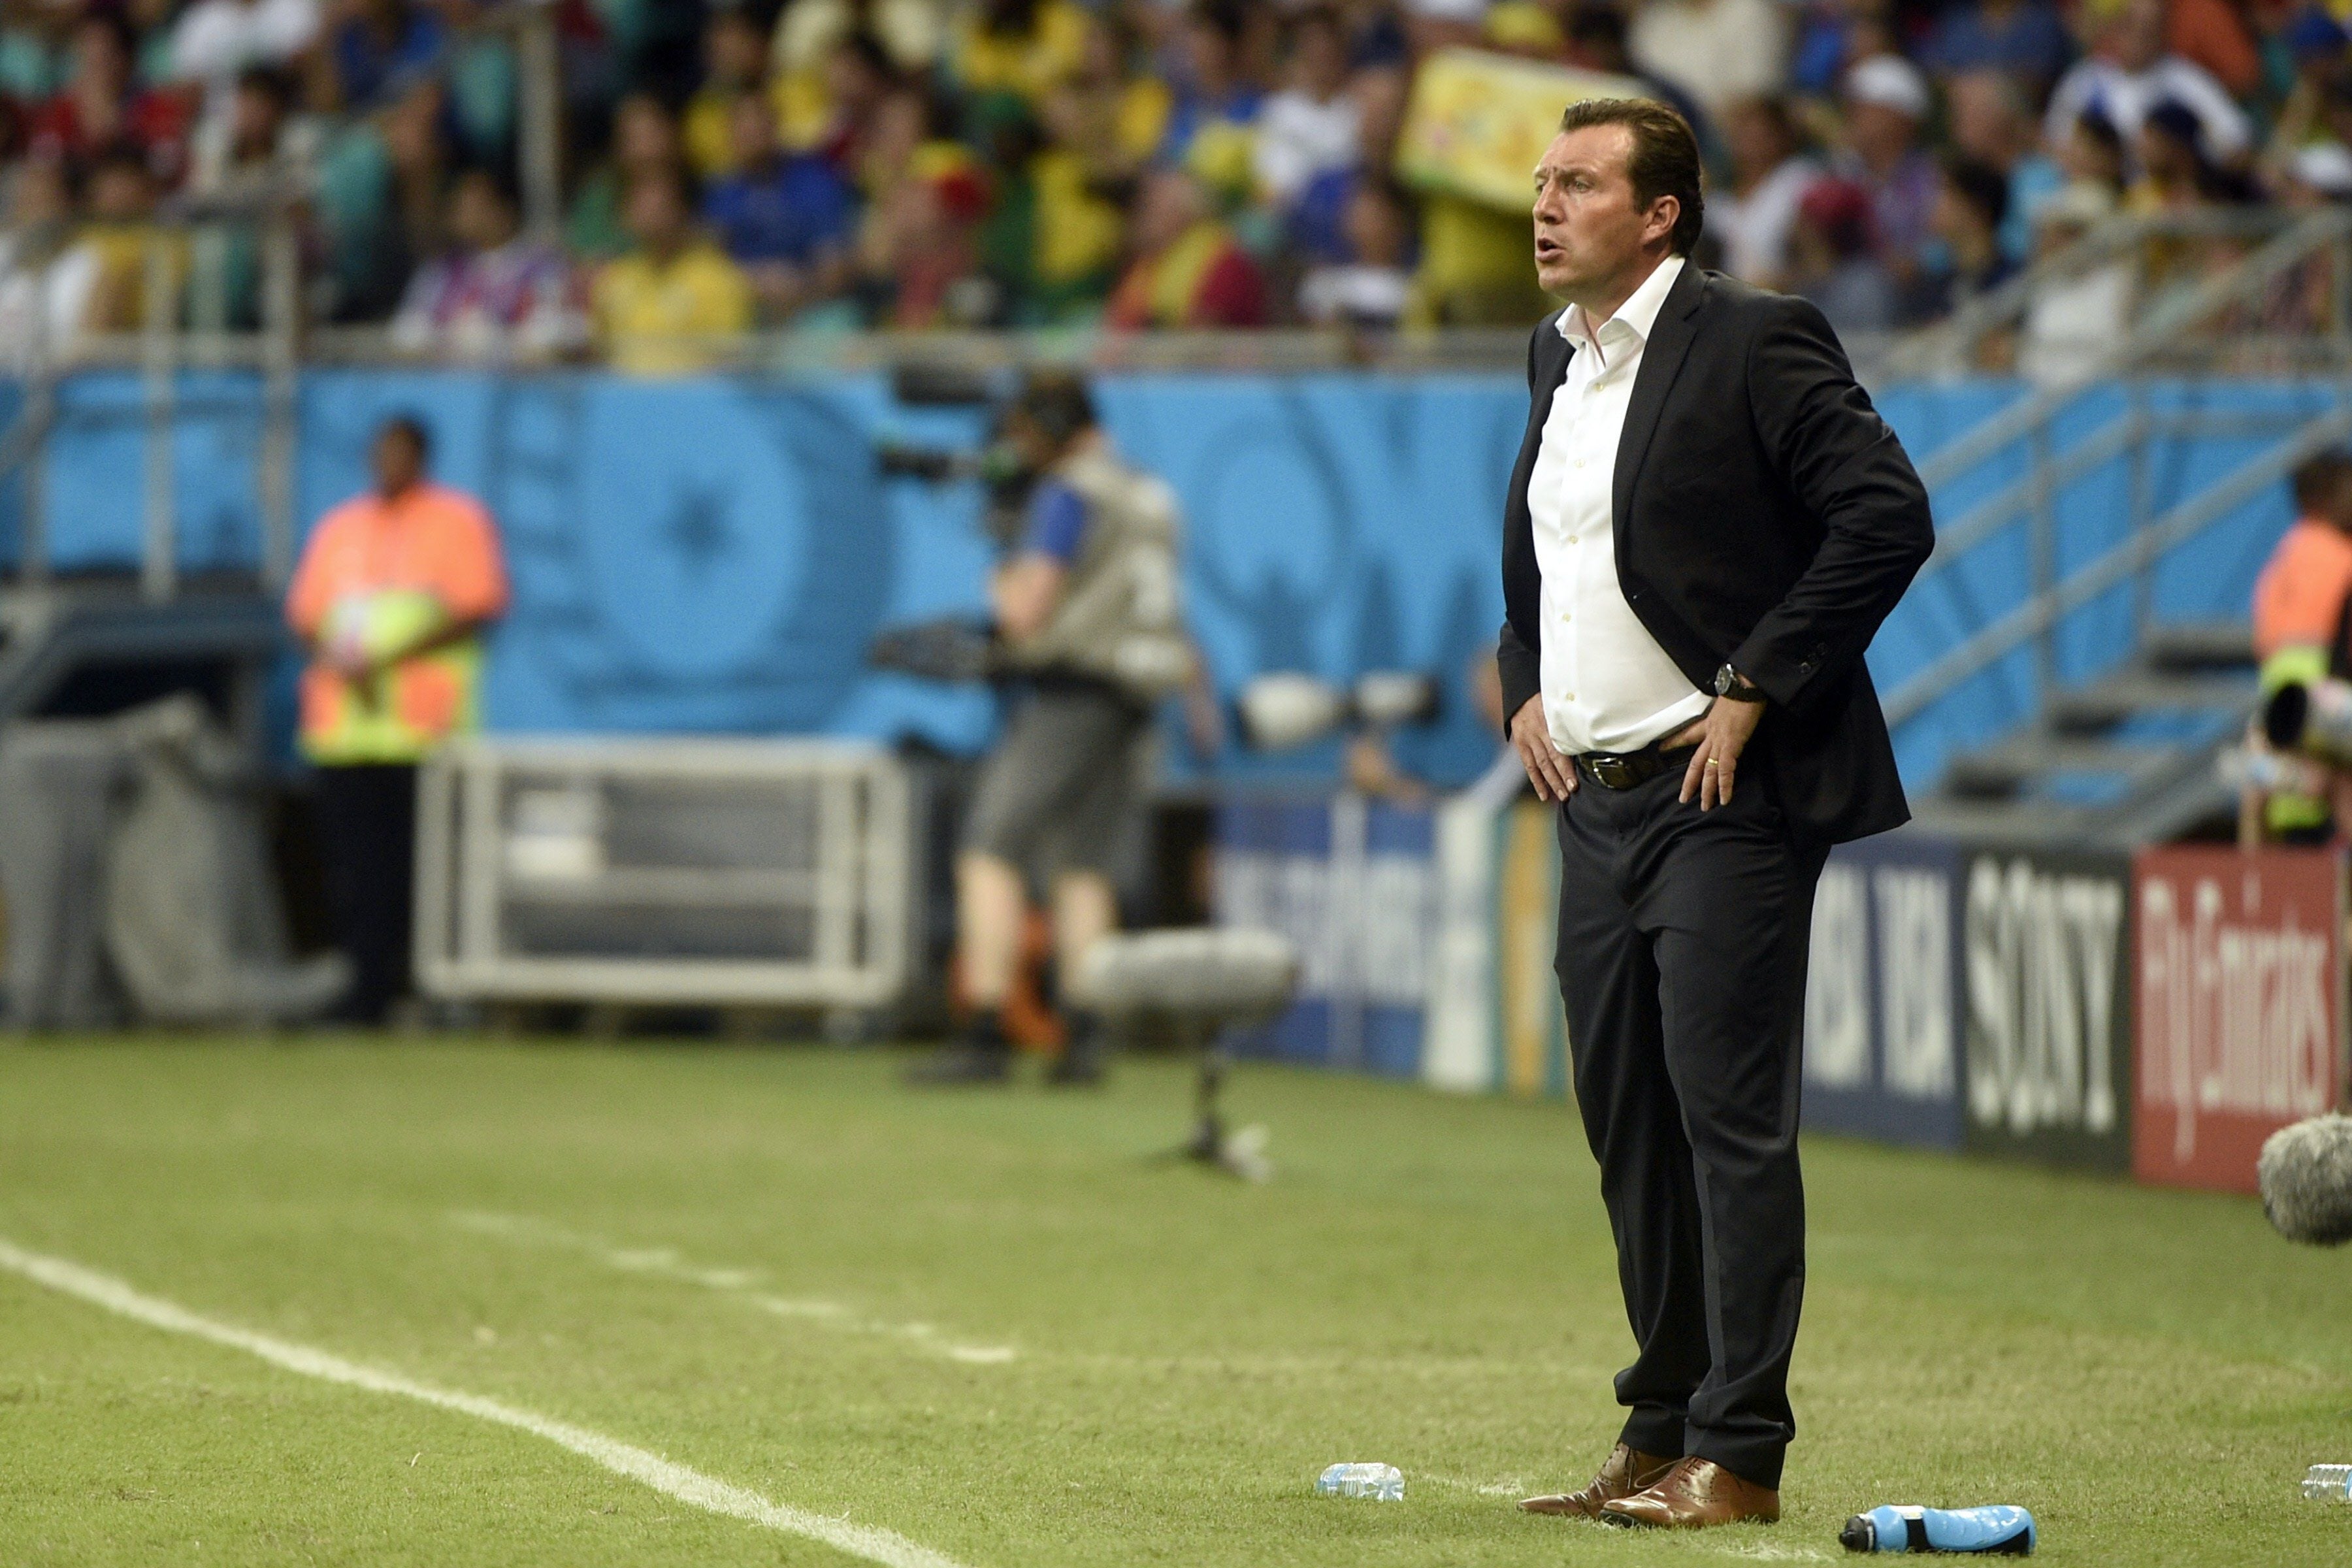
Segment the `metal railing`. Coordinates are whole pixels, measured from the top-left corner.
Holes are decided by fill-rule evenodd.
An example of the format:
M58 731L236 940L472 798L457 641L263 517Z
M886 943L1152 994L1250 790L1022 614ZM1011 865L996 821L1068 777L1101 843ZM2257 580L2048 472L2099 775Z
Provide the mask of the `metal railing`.
M1891 382L1951 378L2011 369L2019 335L2028 331L2035 304L2056 289L2102 273L2116 276L2121 294L2151 317L2163 313L2175 337L2168 354L2188 368L2210 374L2231 369L2259 371L2343 366L2352 362L2352 237L2338 233L2324 247L2328 268L2326 298L2311 318L2254 322L2207 310L2181 312L2177 307L2244 253L2306 228L2312 218L2333 216L2281 207L2220 207L2108 218L2058 252L2041 258L1998 287L1961 303L1948 318L1886 342L1873 364L1877 379ZM2205 323L2223 330L2203 335L2187 329ZM2298 243L2298 259L2315 258Z
M1886 715L1895 725L1915 717L1963 682L2031 642L2034 646L2037 696L2044 704L2060 688L2055 630L2065 615L2126 583L2134 586L2135 627L2147 629L2153 569L2162 557L2256 497L2305 458L2352 433L2352 381L2321 412L2264 416L2152 410L2147 374L2167 367L2183 342L2262 300L2281 279L2323 257L2336 268L2336 287L2351 278L2352 215L2332 210L2301 216L2217 272L2160 301L2122 341L1967 432L1918 464L1922 480L1935 492L2026 450L2026 471L1938 530L1937 548L1914 585L1932 582L1984 542L2021 524L2029 529L2030 592L2027 599L1931 661L1887 694ZM2058 572L2058 498L2068 486L2117 459L2129 462L2129 516L2126 540L2061 580ZM2152 516L2147 468L2152 441L2183 435L2279 435L2263 454L2162 514ZM2126 394L2125 412L2059 449L2057 425L2101 385L2118 382Z

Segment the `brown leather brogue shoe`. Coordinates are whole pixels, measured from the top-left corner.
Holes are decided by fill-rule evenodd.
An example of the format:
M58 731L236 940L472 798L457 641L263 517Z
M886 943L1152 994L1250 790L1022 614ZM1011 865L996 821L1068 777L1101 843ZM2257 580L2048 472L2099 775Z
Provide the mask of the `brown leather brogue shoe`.
M1640 1453L1620 1441L1614 1447L1588 1487L1577 1492L1530 1497L1518 1503L1521 1510L1531 1512L1599 1519L1603 1502L1634 1495L1665 1476L1678 1461L1673 1458Z
M1688 1456L1675 1463L1666 1475L1642 1491L1604 1502L1597 1516L1602 1522L1619 1527L1700 1528L1743 1522L1778 1522L1780 1513L1778 1492L1747 1481L1710 1461Z

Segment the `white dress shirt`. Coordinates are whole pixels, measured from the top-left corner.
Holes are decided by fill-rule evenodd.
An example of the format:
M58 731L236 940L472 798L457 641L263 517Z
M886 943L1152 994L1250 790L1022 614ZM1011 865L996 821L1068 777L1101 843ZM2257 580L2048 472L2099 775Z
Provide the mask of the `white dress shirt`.
M1712 700L1684 675L1632 610L1620 584L1614 557L1613 484L1619 442L1643 348L1668 290L1684 267L1683 258L1669 256L1596 332L1577 305L1561 311L1556 324L1573 350L1543 428L1527 497L1541 581L1540 679L1544 710L1553 743L1565 753L1634 752L1705 713Z

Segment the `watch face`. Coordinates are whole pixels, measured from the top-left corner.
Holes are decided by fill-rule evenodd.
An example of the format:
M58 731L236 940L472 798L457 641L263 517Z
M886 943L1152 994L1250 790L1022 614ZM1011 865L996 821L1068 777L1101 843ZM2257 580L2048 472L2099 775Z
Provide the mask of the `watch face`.
M1730 666L1727 664L1720 668L1716 674L1714 681L1714 690L1717 696L1727 695L1733 688L1736 678Z

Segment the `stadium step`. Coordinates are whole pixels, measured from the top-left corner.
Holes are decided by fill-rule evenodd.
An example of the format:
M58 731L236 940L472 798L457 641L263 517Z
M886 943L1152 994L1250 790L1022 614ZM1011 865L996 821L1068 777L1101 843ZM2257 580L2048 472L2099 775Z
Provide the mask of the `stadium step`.
M2020 731L1954 756L1937 790L1916 804L1920 822L1959 836L2055 844L2126 843L2175 836L2226 816L2232 804L2214 765L2221 749L2235 741L2257 695L2249 628L2240 622L2186 622L2151 628L2134 659L2108 675L2055 695L2037 720Z

